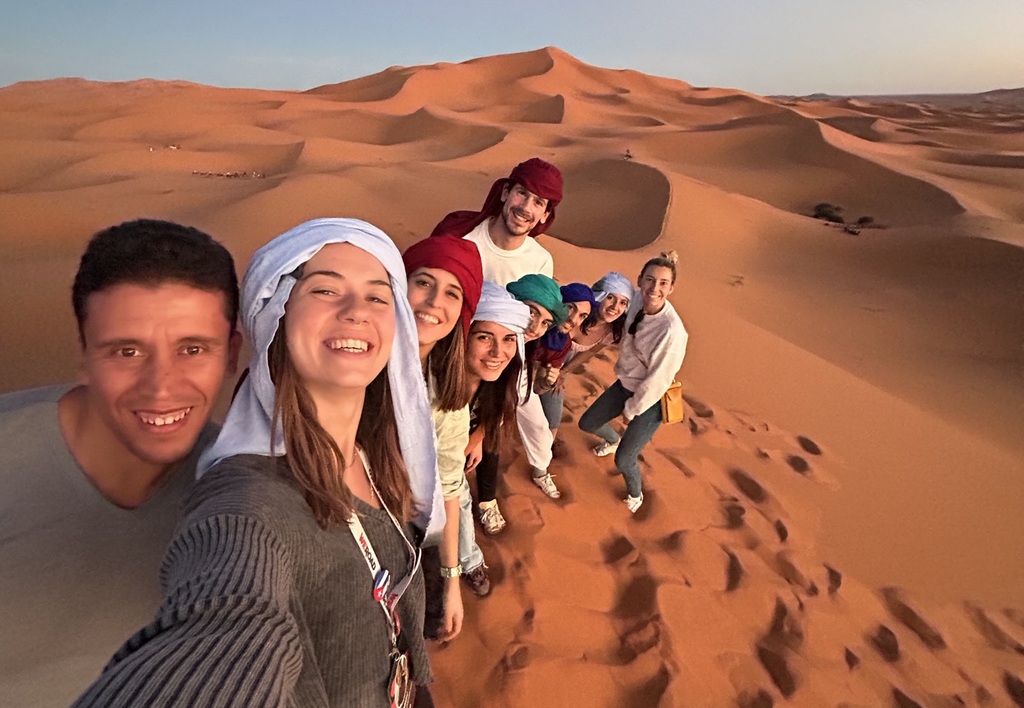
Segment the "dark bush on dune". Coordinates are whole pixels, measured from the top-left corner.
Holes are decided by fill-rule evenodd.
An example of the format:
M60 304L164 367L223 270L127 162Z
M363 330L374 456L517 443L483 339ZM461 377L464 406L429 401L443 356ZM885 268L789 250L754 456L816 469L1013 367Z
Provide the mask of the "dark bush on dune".
M858 218L856 223L860 226L871 226L874 222L874 218L870 216L863 216Z
M822 219L834 223L842 224L846 222L840 214L842 207L828 203L820 203L815 206L812 214L814 218Z

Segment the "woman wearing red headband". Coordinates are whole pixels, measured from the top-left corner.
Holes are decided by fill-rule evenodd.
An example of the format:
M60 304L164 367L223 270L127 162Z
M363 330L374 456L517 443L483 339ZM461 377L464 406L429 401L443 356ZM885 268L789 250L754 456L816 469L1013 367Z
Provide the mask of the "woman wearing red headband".
M437 442L438 469L445 506L446 520L439 550L439 562L429 548L424 558L427 601L426 635L449 641L460 633L463 614L459 577L463 570L459 557L460 494L466 483L464 465L469 433L468 389L466 384L465 355L470 323L480 297L483 279L479 252L472 243L455 237L445 236L425 239L411 246L403 256L408 278L408 297L416 322L420 359L429 390Z

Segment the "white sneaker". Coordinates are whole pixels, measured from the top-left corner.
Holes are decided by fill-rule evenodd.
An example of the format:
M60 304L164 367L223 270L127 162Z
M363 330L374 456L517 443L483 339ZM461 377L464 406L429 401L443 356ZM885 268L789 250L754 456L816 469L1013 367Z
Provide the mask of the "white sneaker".
M606 441L598 445L592 449L594 456L603 457L615 453L619 446L619 442L611 443Z
M628 496L623 500L630 512L635 514L643 503L644 499L642 491L638 497Z
M550 473L547 473L540 477L532 476L532 481L543 491L545 495L552 499L556 499L560 498L561 494L554 482Z
M485 532L489 535L493 536L498 534L505 529L507 523L501 513L496 500L488 502L482 502L478 505L480 512L480 521Z

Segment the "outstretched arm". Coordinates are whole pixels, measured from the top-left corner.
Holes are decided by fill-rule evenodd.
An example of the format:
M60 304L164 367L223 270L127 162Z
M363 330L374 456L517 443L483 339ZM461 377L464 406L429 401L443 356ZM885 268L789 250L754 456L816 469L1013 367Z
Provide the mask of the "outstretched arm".
M302 655L297 624L289 608L292 568L284 543L261 521L245 515L220 515L207 517L181 529L166 552L162 572L166 598L155 620L130 638L112 659L96 682L78 699L75 706L140 706L163 705L245 706L285 706L301 671Z

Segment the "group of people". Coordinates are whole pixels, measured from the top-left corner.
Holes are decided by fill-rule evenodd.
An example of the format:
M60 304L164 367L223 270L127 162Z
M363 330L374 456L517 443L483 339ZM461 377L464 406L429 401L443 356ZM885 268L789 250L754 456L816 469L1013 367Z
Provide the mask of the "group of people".
M559 169L534 157L494 183L480 211L453 212L403 254L385 233L364 221L334 217L309 221L276 237L254 253L239 290L231 257L221 245L195 228L143 219L104 230L90 240L71 290L83 356L79 382L0 396L0 597L0 705L126 705L431 705L425 638L452 640L463 622L462 584L483 598L492 587L475 529L497 536L508 526L499 506L500 456L517 432L539 492L556 500L561 494L551 471L567 378L601 349L617 348L616 381L580 416L579 428L597 437L597 456L612 455L625 481L625 511L636 513L645 500L638 456L662 422L661 400L682 364L688 335L668 298L677 280L674 253L648 260L635 280L612 271L593 285L555 282L552 257L534 238L551 226L563 194ZM251 352L221 428L209 421L224 379L235 371L243 336Z

